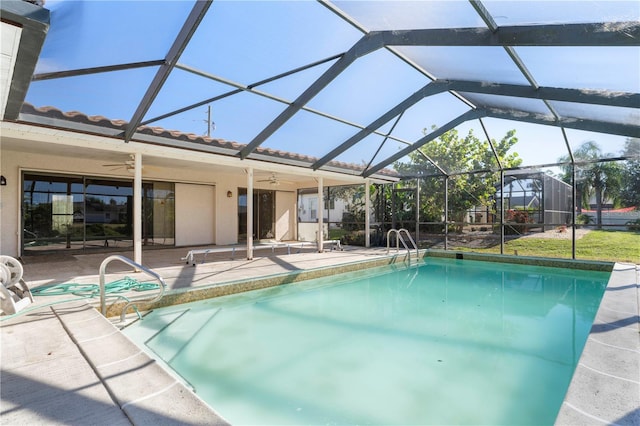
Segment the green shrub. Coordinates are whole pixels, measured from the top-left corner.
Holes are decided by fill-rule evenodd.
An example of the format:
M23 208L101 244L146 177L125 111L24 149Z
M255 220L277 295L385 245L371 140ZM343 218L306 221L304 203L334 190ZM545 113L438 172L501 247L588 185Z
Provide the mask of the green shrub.
M342 244L348 245L361 246L365 246L365 236L364 232L360 231L359 232L355 232L344 234L340 239Z
M102 224L93 224L86 226L86 235L89 236L104 236L105 234L104 225Z
M586 214L579 214L576 218L576 224L581 225L587 225L594 222L593 218L590 216Z

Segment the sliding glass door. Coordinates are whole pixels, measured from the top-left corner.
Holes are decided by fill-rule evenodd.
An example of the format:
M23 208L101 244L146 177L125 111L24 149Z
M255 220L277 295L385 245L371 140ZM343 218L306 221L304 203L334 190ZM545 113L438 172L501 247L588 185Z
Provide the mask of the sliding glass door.
M23 182L23 207L22 211L23 227L23 238L22 242L24 250L37 250L45 246L54 249L63 249L82 248L84 244L84 220L85 212L84 183L81 177L48 176L44 177L25 175Z
M31 174L26 172L23 177L23 192L22 215L23 228L22 249L24 254L41 252L106 248L126 249L133 247L133 181L76 176ZM143 245L173 245L175 240L175 207L174 184L165 182L143 182Z
M254 240L267 240L275 238L275 205L276 191L264 190L258 189L253 191L253 236ZM238 241L246 241L247 237L247 192L246 188L239 188L238 193Z
M85 213L84 217L85 233L85 248L114 246L123 247L131 247L133 238L133 188L131 182L99 179L85 179Z

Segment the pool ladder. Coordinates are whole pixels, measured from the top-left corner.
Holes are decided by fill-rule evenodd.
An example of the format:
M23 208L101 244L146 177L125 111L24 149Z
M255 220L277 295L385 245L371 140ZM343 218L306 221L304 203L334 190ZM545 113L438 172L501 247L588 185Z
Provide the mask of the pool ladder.
M160 300L163 296L166 289L166 284L163 278L157 273L121 255L111 255L102 262L99 270L100 276L100 307L102 315L106 317L106 305L105 278L106 268L108 264L115 260L117 260L133 267L136 271L140 271L156 279L159 283L159 292L153 298L145 299L141 298L133 300L128 300L121 313L120 322L124 322L128 308L138 302L149 303L154 303Z
M402 243L403 247L407 250L409 263L411 258L411 250L416 250L416 255L418 258L419 254L418 247L407 229L404 228L398 229L393 228L388 231L387 236L387 254L389 254L390 248L390 243L391 235L394 234L396 235L396 251L398 252L400 248L400 243ZM407 244L403 235L404 234L408 239L411 244L411 249Z

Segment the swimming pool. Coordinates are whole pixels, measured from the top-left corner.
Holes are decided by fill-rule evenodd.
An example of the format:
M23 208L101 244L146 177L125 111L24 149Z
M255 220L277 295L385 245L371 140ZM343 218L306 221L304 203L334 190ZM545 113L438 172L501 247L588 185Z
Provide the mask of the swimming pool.
M200 396L233 424L553 424L561 405L608 280L610 273L450 259L427 258L420 266L380 268L160 309L123 331L135 341L147 348L189 382Z

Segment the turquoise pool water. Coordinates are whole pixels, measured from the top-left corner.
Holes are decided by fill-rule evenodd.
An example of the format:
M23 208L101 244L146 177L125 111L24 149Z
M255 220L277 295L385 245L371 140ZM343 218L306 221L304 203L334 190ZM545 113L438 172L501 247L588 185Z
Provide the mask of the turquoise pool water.
M553 425L608 280L610 273L459 260L427 258L422 265L410 267L390 267L316 280L156 310L123 332L168 364L196 389L196 393L234 425L337 424L492 424Z

